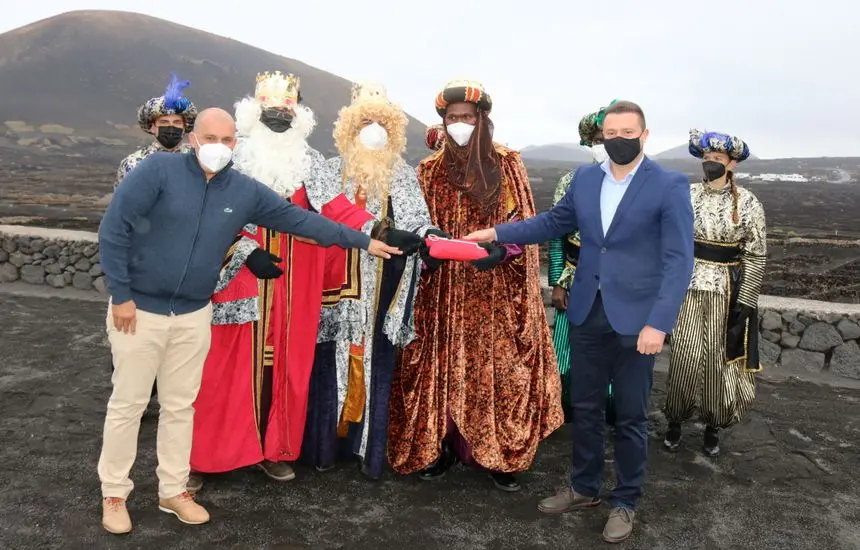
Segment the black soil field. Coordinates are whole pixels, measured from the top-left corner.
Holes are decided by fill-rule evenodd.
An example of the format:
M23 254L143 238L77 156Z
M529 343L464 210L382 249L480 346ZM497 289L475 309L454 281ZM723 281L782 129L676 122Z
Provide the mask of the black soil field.
M0 348L0 549L189 548L394 548L474 549L605 548L599 537L608 513L607 506L549 518L536 510L538 501L566 483L570 457L570 432L565 426L541 444L531 470L519 476L524 490L510 495L496 490L485 473L458 465L440 482L428 483L387 472L379 482L365 480L354 463L345 462L326 474L299 465L296 480L279 485L254 468L208 478L197 500L211 511L211 524L189 527L158 510L155 471L156 408L144 415L129 507L136 529L124 538L105 533L100 524L100 499L97 466L106 403L110 390L109 351L105 344L103 299L87 302L56 298L2 295L6 310L15 314L0 316L0 332L16 344ZM707 460L699 451L703 427L690 425L678 454L661 449L665 420L659 410L664 400L665 375L656 375L652 403L649 468L632 538L622 548L677 550L693 548L761 550L823 548L838 550L860 548L860 453L860 390L833 387L795 380L759 379L757 400L747 420L723 435L721 457ZM605 491L614 486L611 445L607 448Z
M769 252L768 277L764 286L765 294L855 303L860 302L860 184L808 183L759 183L749 185L764 204L769 228ZM69 156L62 154L0 147L0 162L5 167L0 179L0 223L35 225L72 229L96 230L104 208L104 198L112 190L116 167L121 158L105 159L103 155ZM557 181L567 168L555 166L529 166L537 209L541 211L549 209Z

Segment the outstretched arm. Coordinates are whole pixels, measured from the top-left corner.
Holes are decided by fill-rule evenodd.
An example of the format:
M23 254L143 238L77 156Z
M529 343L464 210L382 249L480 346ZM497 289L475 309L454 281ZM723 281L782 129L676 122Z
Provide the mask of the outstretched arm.
M525 245L542 243L551 239L561 237L579 227L575 209L574 184L580 172L576 172L568 189L564 196L553 208L530 219L514 223L502 224L495 227L496 240L506 243Z
M355 248L367 250L370 244L370 236L327 219L323 216L304 209L284 199L263 184L255 181L256 207L251 222L257 225L274 229L278 231L312 239L322 246L338 245L344 248Z
M694 263L693 248L694 220L689 183L685 175L678 174L672 176L672 180L666 190L663 201L661 219L661 256L663 265L662 280L659 293L647 321L647 325L666 334L670 333L677 319L682 302L689 286Z

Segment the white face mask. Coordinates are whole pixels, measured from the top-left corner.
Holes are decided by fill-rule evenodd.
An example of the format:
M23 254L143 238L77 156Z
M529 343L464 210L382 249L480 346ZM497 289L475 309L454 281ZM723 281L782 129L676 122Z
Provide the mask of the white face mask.
M233 152L230 148L222 143L213 143L201 144L195 133L194 137L199 147L197 154L199 160L206 170L212 173L216 173L220 171L230 162Z
M448 125L446 128L448 134L460 147L464 146L468 143L475 128L475 126L462 122L458 122Z
M384 148L388 140L388 135L386 130L376 122L364 127L359 133L359 140L364 147L373 150L378 150Z
M605 148L603 144L596 144L591 147L591 152L594 162L599 164L604 162L608 157Z

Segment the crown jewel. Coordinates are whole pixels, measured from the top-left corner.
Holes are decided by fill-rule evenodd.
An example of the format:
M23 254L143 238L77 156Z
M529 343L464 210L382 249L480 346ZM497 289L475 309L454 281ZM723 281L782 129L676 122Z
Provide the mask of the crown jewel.
M387 92L384 86L375 82L362 82L352 84L351 103L354 103L358 101L380 101L387 102L388 100Z
M456 79L448 81L445 85L443 89L460 88L470 88L485 92L483 84L479 82L474 80L464 79Z
M279 71L266 72L257 74L256 81L255 98L264 108L289 108L295 106L299 100L300 78L293 74L284 74Z

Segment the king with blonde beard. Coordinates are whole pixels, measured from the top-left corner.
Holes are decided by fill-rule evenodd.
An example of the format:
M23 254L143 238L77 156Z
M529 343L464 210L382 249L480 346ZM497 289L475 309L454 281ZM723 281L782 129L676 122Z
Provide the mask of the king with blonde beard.
M298 459L306 419L308 388L322 299L325 250L313 243L269 229L248 225L236 239L223 263L222 275L213 298L213 340L195 406L194 434L188 488L191 493L202 487L202 473L220 473L255 464L274 480L285 481L296 477L288 462ZM323 166L324 158L306 142L316 124L313 111L301 104L300 81L294 74L268 73L258 74L255 95L236 103L236 122L239 141L233 156L236 169L262 182L306 210L311 206L305 186Z
M336 455L358 456L363 474L374 479L380 476L386 461L388 401L397 350L414 339L412 309L422 264L417 254L426 233L440 233L431 226L429 212L414 169L401 158L405 149L407 118L403 111L389 101L384 88L377 84L354 85L351 104L340 111L334 130L334 141L341 156L327 160L307 190L312 204L358 208L369 215L353 218L354 226L403 250L403 254L381 262L363 252L333 248L327 249L325 287L310 391L309 414L301 458L322 471L334 468Z

